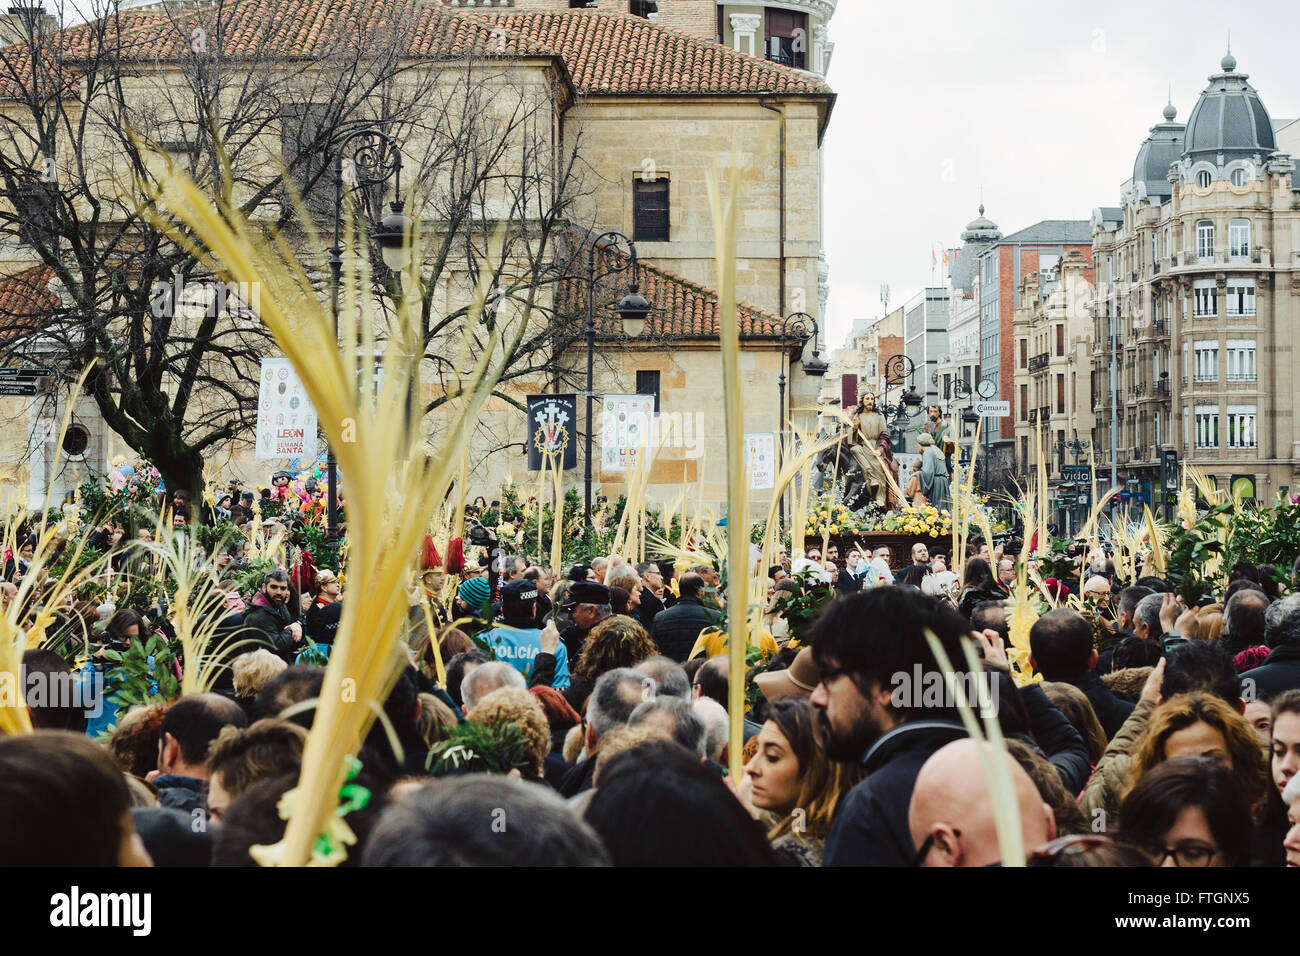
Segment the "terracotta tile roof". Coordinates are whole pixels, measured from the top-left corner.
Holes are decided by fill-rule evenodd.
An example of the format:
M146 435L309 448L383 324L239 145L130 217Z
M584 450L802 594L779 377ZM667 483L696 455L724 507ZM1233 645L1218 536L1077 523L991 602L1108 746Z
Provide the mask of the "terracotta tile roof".
M648 339L717 339L719 332L718 297L716 291L659 268L637 261L636 280L640 292L655 309L647 320L643 336ZM616 275L598 284L596 292L597 332L599 336L622 337L620 321L612 311L614 303L626 292L629 279L625 273ZM774 338L779 336L780 317L745 304L738 304L737 313L742 338ZM571 283L566 291L572 309L579 314L586 304L586 280L578 280Z
M396 0L378 5L370 0L241 0L220 10L220 44L224 57L256 56L321 57L338 42L391 29L412 57L449 57L475 51L485 55L560 57L578 91L590 95L682 95L779 93L830 95L830 89L815 76L657 25L641 17L615 11L583 9L547 12L467 12L436 5L438 0ZM102 48L124 57L165 60L190 59L195 26L213 30L213 8L123 11L119 20L98 31L94 22L63 30L61 56L70 65ZM0 50L0 96L12 89L23 68L25 53L16 45Z
M0 278L0 342L14 338L24 333L42 330L60 305L60 300L50 289L49 284L54 276L53 270L43 264Z
M512 39L518 37L555 51L564 59L578 89L585 94L715 94L771 92L776 93L831 94L830 88L811 74L751 56L722 45L659 26L642 17L613 10L578 10L543 12L507 12L462 14L491 24Z

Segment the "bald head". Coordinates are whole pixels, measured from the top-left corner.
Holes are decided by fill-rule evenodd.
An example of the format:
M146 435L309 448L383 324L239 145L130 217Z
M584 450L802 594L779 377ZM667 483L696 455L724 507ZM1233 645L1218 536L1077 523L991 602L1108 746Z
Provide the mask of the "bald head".
M909 807L909 827L914 846L919 850L928 840L930 844L922 862L924 866L977 867L999 863L1001 858L993 805L978 748L992 746L965 739L948 744L929 758L918 774ZM992 755L1004 761L1012 780L1019 812L1023 843L1027 852L1055 837L1055 825L1052 811L1042 800L1031 778L1009 754Z

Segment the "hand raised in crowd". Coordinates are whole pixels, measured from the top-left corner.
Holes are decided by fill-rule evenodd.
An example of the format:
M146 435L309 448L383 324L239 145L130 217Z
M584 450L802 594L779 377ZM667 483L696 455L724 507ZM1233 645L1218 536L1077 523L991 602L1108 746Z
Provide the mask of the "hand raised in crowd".
M1175 625L1181 611L1177 595L1167 592L1162 597L1160 615L1160 622L1165 633L1175 630Z
M1005 643L999 632L989 629L982 631L971 631L972 635L982 648L985 664L1004 670L1010 670L1010 662L1005 650Z
M1152 670L1145 683L1139 699L1159 704L1162 694L1163 679L1165 671L1166 658L1161 658Z
M560 635L554 621L552 620L547 622L540 635L541 652L544 653L554 654L558 648L560 641Z

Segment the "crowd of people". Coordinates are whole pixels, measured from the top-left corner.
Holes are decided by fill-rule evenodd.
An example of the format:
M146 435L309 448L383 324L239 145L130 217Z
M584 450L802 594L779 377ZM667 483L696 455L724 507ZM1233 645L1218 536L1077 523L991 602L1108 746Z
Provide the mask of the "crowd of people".
M901 567L888 549L812 548L769 566L764 659L738 674L716 650L729 607L723 573L713 563L633 562L613 553L562 573L466 535L441 556L425 542L403 639L408 659L357 754L343 811L356 839L343 865L515 865L1300 866L1300 593L1292 593L1299 570L1234 566L1221 592L1189 608L1158 573L1123 581L1104 548L1077 554L1073 573L1036 590L1045 606L1030 630L1028 662L1008 654L1020 556L978 544L959 563L917 544ZM232 584L241 551L223 546L204 561L226 595L213 641L217 680L203 691L134 703L112 688L113 660L155 633L169 637L166 607L67 606L88 633L89 654L72 660L50 645L25 652L23 682L34 733L0 737L0 865L256 865L259 851L284 836L280 797L295 786L329 655L349 596L345 580L294 555L246 590ZM966 670L963 644L975 643L1001 734L1026 858L1005 860L983 740L970 738L951 694L922 692L928 675L941 673L931 636L960 673ZM109 524L96 532L127 576L149 550ZM730 776L731 681L744 682L742 774ZM93 707L61 700L49 688L89 685L108 685ZM816 590L826 601L808 626L788 610ZM5 604L25 572L22 548L5 562ZM148 667L182 669L183 661L150 657Z

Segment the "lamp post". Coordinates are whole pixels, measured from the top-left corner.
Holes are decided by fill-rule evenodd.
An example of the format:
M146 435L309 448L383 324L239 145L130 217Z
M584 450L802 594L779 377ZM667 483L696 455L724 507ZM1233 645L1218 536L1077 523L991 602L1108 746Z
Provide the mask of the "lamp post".
M945 414L952 410L952 404L965 399L967 403L961 417L963 425L973 427L979 424L980 416L974 409L975 398L983 394L980 388L994 385L991 379L980 378L973 385L962 378L954 377L947 384L942 396L947 404ZM990 474L985 460L986 477ZM964 431L960 437L965 438Z
M343 139L334 157L335 202L333 228L333 245L330 250L331 292L331 310L336 340L338 332L339 291L341 282L343 249L341 231L344 181L343 162L350 149L355 178L350 188L381 185L394 178L395 198L391 204L391 213L380 221L371 234L380 247L384 265L397 272L409 265L410 251L407 241L412 223L403 213L404 205L400 185L402 155L395 139L378 129L361 129L351 133ZM332 547L338 543L337 459L331 446L327 454L327 540Z
M827 373L828 365L819 355L817 346L819 331L815 318L804 312L796 312L782 320L780 327L780 369L778 381L779 394L778 411L778 429L776 441L777 471L779 475L783 462L783 438L786 419L785 408L786 366L787 360L786 343L792 336L800 343L800 351L811 337L814 347L813 358L803 363L805 375L821 378ZM779 528L784 528L785 514L785 493L782 489L779 501Z
M887 399L891 387L907 385L896 403L890 403L886 400L877 400L877 409L891 425L890 430L894 447L900 450L905 436L904 429L914 417L923 404L923 397L914 389L914 380L916 369L914 362L904 354L890 356L885 365L885 387L884 398Z
M652 310L650 303L639 293L636 278L637 253L634 242L623 234L611 231L598 236L590 246L587 266L586 371L586 421L584 495L587 527L591 528L592 498L592 487L594 360L596 328L595 287L597 279L627 271L631 271L632 279L629 293L621 298L613 309L621 319L624 333L631 339L641 335L647 318ZM597 275L598 257L607 268ZM623 255L623 246L628 251Z

